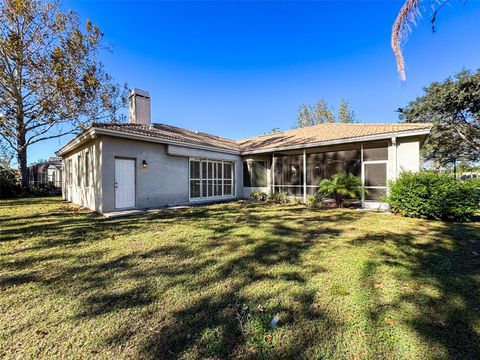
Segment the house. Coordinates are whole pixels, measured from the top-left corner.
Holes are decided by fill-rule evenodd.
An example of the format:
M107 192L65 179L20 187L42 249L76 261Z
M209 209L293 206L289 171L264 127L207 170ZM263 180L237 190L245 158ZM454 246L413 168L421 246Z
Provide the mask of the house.
M480 172L475 172L471 171L473 172L463 172L460 177L461 180L474 179L480 178Z
M42 161L32 165L28 166L29 182L30 186L38 187L45 186L50 186L59 189L62 187L62 157L51 157L46 161Z
M280 192L296 195L304 199L315 192L320 180L338 173L352 173L360 178L368 192L363 200L364 207L380 206L379 197L388 193L388 181L394 179L404 170L419 171L420 149L430 131L430 124L324 124L238 140L228 139L213 135L162 124L151 123L149 93L136 89L130 93L130 122L125 124L113 123L94 123L56 153L64 159L63 195L64 199L101 213L134 208L151 208L190 203L210 202L231 199L248 198L253 191Z

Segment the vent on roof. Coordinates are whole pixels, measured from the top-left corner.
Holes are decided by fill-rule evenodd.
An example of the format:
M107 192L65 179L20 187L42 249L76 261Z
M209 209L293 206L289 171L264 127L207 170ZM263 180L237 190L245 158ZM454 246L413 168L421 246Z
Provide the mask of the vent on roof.
M202 132L196 130L192 132L199 135L207 136L215 138L220 138L220 136L210 134Z

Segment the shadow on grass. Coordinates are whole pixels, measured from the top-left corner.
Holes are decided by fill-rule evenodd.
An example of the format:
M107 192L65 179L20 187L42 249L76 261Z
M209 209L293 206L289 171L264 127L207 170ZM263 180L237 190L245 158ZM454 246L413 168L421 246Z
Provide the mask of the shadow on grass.
M0 264L15 275L0 278L0 287L4 289L21 284L36 283L78 304L73 320L79 322L141 308L148 316L155 316L158 300L174 289L183 289L174 309L167 311L164 319L147 331L121 328L106 339L107 346L120 346L135 336L141 340L135 356L141 358L176 358L186 351L192 351L199 357L227 357L233 354L240 358L277 357L267 337L272 333L269 324L275 313L283 313L281 326L296 326L296 336L286 338L274 348L287 357L296 357L307 352L315 344L341 325L314 306L315 291L304 285L310 275L326 270L318 266L302 266L302 256L318 241L327 241L342 234L331 225L314 230L315 222L335 220L335 214L313 220L306 225L303 216L304 208L274 208L276 214L272 214L271 208L248 204L240 205L230 204L222 206L208 206L179 211L162 212L136 218L106 219L84 212L61 208L39 214L33 218L26 216L7 217L0 241L6 244L12 242L17 244L4 254L16 257L14 262L5 261ZM157 231L178 223L192 228L174 243L158 243L150 250L134 250L112 257L111 249L100 246L101 241L128 235ZM291 301L277 302L264 312L256 312L256 308L274 295L245 295L245 289L265 281L271 281L297 287L294 293L287 294ZM250 312L259 328L241 330L237 314L243 304L250 305ZM196 230L209 230L207 239L196 241ZM251 229L265 228L265 235L252 238ZM316 327L302 328L304 320L319 322ZM37 236L37 241L21 246L30 236ZM288 296L278 290L272 290L276 297ZM284 271L271 272L277 266L287 267ZM301 267L303 272L287 269L291 266ZM244 233L235 233L239 226L246 228ZM52 264L48 271L43 268L48 263ZM20 202L14 206L29 206Z
M78 306L73 318L75 323L113 317L139 309L147 324L124 324L105 339L105 347L123 346L134 338L135 350L131 357L156 359L178 358L186 355L198 358L310 358L313 348L335 343L335 337L344 331L344 325L338 318L322 310L316 302L317 291L308 284L312 276L328 270L317 264L304 262L305 253L321 257L323 249L340 246L332 240L341 239L351 223L366 214L349 211L306 211L304 207L273 207L247 203L200 207L179 211L162 212L142 217L107 219L65 209L41 213L33 218L17 216L3 219L0 245L5 245L5 259L0 259L0 265L5 271L0 280L0 290L33 283L46 287L49 293L57 293ZM375 289L376 275L382 265L401 269L403 276L418 286L405 290L389 306L399 308L407 303L417 308L416 315L402 321L429 343L434 344L451 358L480 358L479 331L474 327L480 322L480 235L477 227L466 224L439 225L400 234L387 230L358 237L349 243L355 247L378 245L374 257L363 264L360 281L364 296L369 304L364 313L372 325L372 332L368 332L369 353L380 354L389 353L374 331L382 329L387 308L382 305ZM183 229L171 243L158 234L180 224ZM251 317L243 330L237 317L245 304ZM277 333L268 325L275 314L283 315ZM135 239L143 240L144 233L150 235L146 248L135 248ZM417 290L423 286L435 287L439 296ZM102 240L111 241L115 235L119 245L102 246ZM349 289L334 288L340 296L347 296ZM124 235L135 235L125 243L118 239ZM328 349L324 354L335 355L335 349ZM167 302L168 310L163 309L161 300ZM38 240L27 242L31 236L37 236ZM257 310L267 304L265 311Z
M417 309L416 315L403 321L423 338L451 359L480 359L480 336L478 325L480 317L480 233L477 226L470 224L454 224L438 223L434 231L425 229L401 234L385 231L364 236L351 241L352 246L369 246L375 244L385 244L379 263L371 262L369 271L365 271L364 281L372 306L369 315L376 326L380 326L386 309L379 306L373 284L375 277L375 268L382 264L399 269L399 282L413 282L413 287L406 286L404 291L394 300L391 306L399 308L409 304ZM428 241L418 241L420 235L427 237ZM425 288L434 289L434 291L421 291ZM430 354L434 357L440 355Z

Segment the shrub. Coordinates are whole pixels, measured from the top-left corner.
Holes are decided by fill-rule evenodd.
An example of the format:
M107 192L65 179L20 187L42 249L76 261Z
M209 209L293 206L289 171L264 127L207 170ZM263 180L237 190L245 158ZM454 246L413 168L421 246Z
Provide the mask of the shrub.
M26 191L24 195L29 196L52 196L60 194L60 190L54 186L50 184L40 184L36 186L30 186Z
M288 197L288 202L293 205L299 205L301 203L300 199L296 196L295 195L291 195L289 196Z
M474 187L480 188L480 178L474 178L465 180L464 181Z
M6 198L13 197L21 193L21 189L18 172L17 170L0 166L0 198Z
M250 196L251 196L254 201L262 202L266 202L268 200L269 196L266 192L262 192L256 191L254 192L252 192Z
M324 208L326 207L322 197L318 194L314 195L308 195L306 201L306 205L313 208Z
M318 194L326 196L332 196L335 201L337 207L342 207L345 201L345 200L354 198L361 197L364 190L363 189L360 179L352 174L344 175L339 174L335 174L329 179L325 179L320 182L319 187Z
M474 181L457 181L450 175L442 174L431 172L421 172L417 173L405 172L400 175L396 182L390 182L390 194L386 199L392 212L401 214L405 216L450 221L467 221L471 219L480 208L480 186Z
M284 192L271 192L269 198L270 201L277 204L288 204L289 201L288 194Z

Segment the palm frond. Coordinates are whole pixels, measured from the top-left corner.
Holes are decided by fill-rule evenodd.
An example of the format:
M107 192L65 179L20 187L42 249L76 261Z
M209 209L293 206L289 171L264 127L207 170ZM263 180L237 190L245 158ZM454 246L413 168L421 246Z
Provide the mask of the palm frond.
M416 25L416 20L419 15L419 4L421 0L406 0L399 13L392 28L391 45L396 59L397 67L401 80L405 81L406 77L405 72L405 65L401 47L402 43L406 38L411 29L411 25Z

